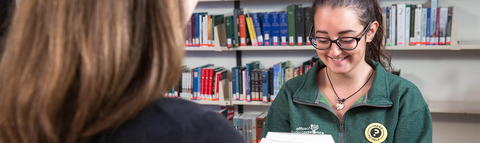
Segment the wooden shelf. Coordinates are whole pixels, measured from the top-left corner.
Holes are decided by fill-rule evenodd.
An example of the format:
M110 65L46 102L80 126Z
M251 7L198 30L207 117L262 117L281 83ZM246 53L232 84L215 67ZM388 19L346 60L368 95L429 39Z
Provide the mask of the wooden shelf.
M260 101L249 101L251 102L243 101L232 101L232 104L235 105L253 105L266 106L270 106L271 104L271 102L267 103L264 103Z
M436 101L431 101L429 102L427 101L431 113L451 113L470 114L480 114L480 103L476 102L456 102Z
M185 47L185 51L214 51L214 47Z
M226 106L230 105L230 102L226 101L225 102L217 101L212 101L196 100L189 100L198 104L207 105L213 105Z
M386 49L389 50L451 50L451 47L448 45L424 45L422 46L387 46Z
M474 102L455 102L435 101L427 101L431 113L445 113L466 114L480 114L480 103ZM208 101L190 100L193 102L204 105L211 105L228 106L239 105L260 106L270 106L272 102L266 103L264 103L260 101L249 101L251 102L243 101L233 101L232 100L231 105L229 101L222 102L220 101Z

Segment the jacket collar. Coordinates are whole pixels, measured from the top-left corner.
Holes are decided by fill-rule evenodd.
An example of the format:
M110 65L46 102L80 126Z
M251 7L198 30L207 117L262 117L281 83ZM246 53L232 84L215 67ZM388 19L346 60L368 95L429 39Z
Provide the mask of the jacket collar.
M363 104L374 105L393 105L392 101L390 100L389 89L387 82L387 78L388 74L384 68L378 62L372 61L366 62L376 70L372 85L368 92L364 97ZM327 66L321 61L317 61L313 67L308 71L303 79L302 85L300 87L293 96L293 99L304 102L314 104L318 104L321 97L318 93L319 90L316 79L317 79L317 74L319 70Z

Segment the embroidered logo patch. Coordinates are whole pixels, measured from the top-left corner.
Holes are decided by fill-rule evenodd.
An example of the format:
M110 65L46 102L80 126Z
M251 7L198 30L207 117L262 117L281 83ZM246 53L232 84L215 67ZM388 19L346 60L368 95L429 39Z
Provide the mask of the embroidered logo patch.
M388 134L386 128L382 124L378 123L373 123L369 125L368 125L366 129L365 130L365 136L367 139L369 141L373 143L379 143L384 142Z
M291 132L293 133L297 133L312 134L324 134L324 133L320 131L316 131L319 129L319 125L313 124L312 124L308 127L298 127L294 129L296 130Z

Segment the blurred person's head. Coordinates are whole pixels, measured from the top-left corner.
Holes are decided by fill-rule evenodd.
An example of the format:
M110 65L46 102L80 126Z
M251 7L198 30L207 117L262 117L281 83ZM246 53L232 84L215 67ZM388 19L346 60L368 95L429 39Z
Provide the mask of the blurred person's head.
M5 51L0 63L0 142L5 143L26 142L30 143L41 142L55 143L62 142L87 142L91 137L105 132L120 125L133 117L144 108L151 105L172 87L179 78L184 51L183 50L186 20L193 10L195 4L186 6L184 0L20 0L15 10L7 39Z

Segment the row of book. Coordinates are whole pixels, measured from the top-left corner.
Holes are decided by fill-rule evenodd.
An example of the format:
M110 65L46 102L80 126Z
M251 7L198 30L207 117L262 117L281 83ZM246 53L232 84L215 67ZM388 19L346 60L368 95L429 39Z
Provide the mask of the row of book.
M215 35L214 28L218 28L218 38L221 46L235 47L242 46L268 46L305 45L309 45L308 35L312 24L310 20L310 15L311 7L303 7L300 5L295 4L287 6L286 11L255 13L250 13L247 9L241 8L237 8L233 10L233 15L228 16L220 15L209 15L205 12L201 13L194 13L188 23L186 28L187 33L186 42L186 47L211 47L215 46Z
M235 129L237 129L247 143L260 143L262 138L261 137L262 134L265 121L265 117L267 116L268 112L264 112L260 113L253 113L235 114L233 118L233 125Z
M273 101L284 83L293 78L307 72L314 64L314 63L319 60L317 55L304 62L299 66L294 66L290 64L290 61L280 62L267 69L261 69L259 60L248 63L244 66L236 66L231 68L231 70L220 66L214 66L214 64L208 64L193 68L184 67L181 77L177 85L173 87L171 92L165 94L166 97L177 98L181 98L189 100L218 101L232 100L235 101L258 101L266 103Z
M451 39L452 18L453 14L453 7L443 8L437 6L437 0L431 0L431 7L425 7L421 4L414 5L404 4L394 4L390 7L381 8L384 19L385 32L387 37L386 42L386 46L401 45L450 45Z

